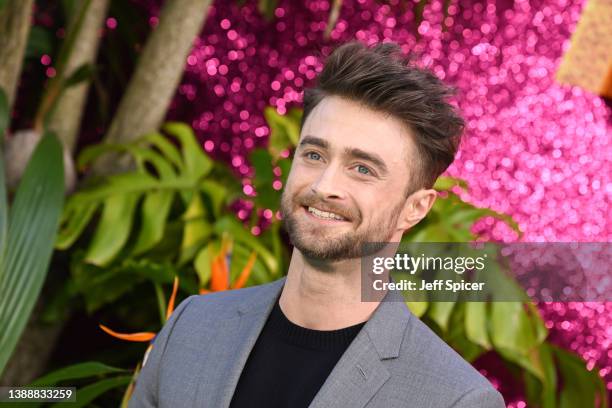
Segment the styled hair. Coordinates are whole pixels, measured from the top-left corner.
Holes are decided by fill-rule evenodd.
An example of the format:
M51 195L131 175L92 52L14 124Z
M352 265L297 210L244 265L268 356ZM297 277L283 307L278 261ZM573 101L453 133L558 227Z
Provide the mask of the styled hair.
M388 114L402 122L415 135L414 140L422 162L409 165L416 177L408 184L407 195L421 188L431 188L440 174L444 172L453 161L459 145L464 126L464 121L458 112L446 99L454 93L452 89L444 84L432 72L412 65L410 57L403 54L400 47L394 43L380 43L370 48L357 41L344 44L334 50L327 59L314 87L305 89L303 101L304 108L301 124L302 128L311 111L327 96L339 96L358 103L372 110Z

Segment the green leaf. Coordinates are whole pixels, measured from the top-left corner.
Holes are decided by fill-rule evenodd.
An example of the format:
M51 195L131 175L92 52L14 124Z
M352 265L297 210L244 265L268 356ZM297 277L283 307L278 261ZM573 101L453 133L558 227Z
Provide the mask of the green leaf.
M101 380L93 384L89 385L77 390L75 402L70 403L70 407L81 407L88 406L95 399L109 390L115 388L128 385L131 381L132 376L119 376L117 377ZM53 407L62 408L66 406L66 403L59 402L51 406Z
M131 149L137 157L137 161L139 157L143 164L146 162L151 164L154 167L158 177L165 180L171 180L177 177L174 169L170 162L168 162L164 156L158 153L152 149L146 149L135 146ZM142 170L145 171L144 167Z
M140 254L150 249L160 241L163 237L165 226L174 196L174 192L170 191L154 191L145 195L141 210L141 227L133 250L133 254Z
M607 397L604 383L601 377L597 374L597 370L588 371L586 368L586 362L576 355L553 345L553 353L558 363L558 367L563 380L563 387L561 391L558 408L591 407L596 407L596 397L600 402L600 406L607 407Z
M285 159L280 159L277 161L277 165L281 168L281 180L283 184L284 185L285 185L291 168L291 164L292 164L291 160L287 158L283 158Z
M108 197L105 201L101 218L88 249L85 261L100 266L106 265L112 261L123 247L127 240L131 230L134 213L140 195L133 193L129 194L116 194Z
M300 108L291 108L286 114L285 116L290 122L292 126L289 136L294 147L296 146L299 140L300 130L300 125L303 114L303 110Z
M5 171L3 145L4 131L6 127L8 119L8 103L6 97L2 88L0 86L0 264L2 266L5 252L8 223L8 201L6 191L6 184L4 172ZM2 279L3 268L0 267L0 282Z
M78 199L75 201L70 199L65 208L60 229L55 245L56 248L61 250L68 249L80 235L93 216L96 210L99 206L98 203L85 203L79 204Z
M205 179L200 184L200 189L204 194L206 198L210 201L212 215L216 218L220 216L224 208L228 194L228 188L217 181Z
M101 183L89 186L71 196L64 210L60 232L56 244L56 248L61 249L66 249L74 244L92 218L96 211L109 197L124 194L135 194L139 196L141 192L153 190L165 186L154 178L145 174L139 173L128 173L109 177ZM161 191L170 192L170 189L161 189ZM166 187L173 187L171 183Z
M172 179L176 177L175 172L171 164L161 155L151 149L143 148L137 145L138 141L134 143L120 144L101 144L89 146L82 151L77 161L77 165L79 169L83 169L89 164L100 156L112 152L127 152L133 157L141 173L146 174L146 168L144 167L145 161L153 165L159 177L166 179Z
M33 25L30 29L25 52L25 58L37 58L45 54L49 55L53 53L53 47L54 37L51 31L39 25Z
M490 215L490 211L486 209L475 208L470 206L457 206L443 219L448 228L462 228L469 231L474 223L485 216Z
M527 370L522 370L523 372L522 378L524 383L525 389L525 395L526 401L529 405L538 406L542 405L543 384L540 379Z
M215 248L215 244L212 242L206 246L199 251L195 259L194 264L195 269L199 279L200 286L203 287L207 286L211 276L212 272L211 264L214 257Z
M64 17L65 21L69 21L73 18L74 14L77 9L77 4L75 3L79 0L61 0L62 10Z
M296 146L299 140L300 130L300 122L302 111L295 108L291 110L285 115L279 115L274 107L266 107L264 111L265 118L271 130L268 146L270 153L275 160L278 159L280 154L283 150L292 148Z
M440 328L445 332L448 328L448 322L455 305L455 302L431 302L428 310L427 314L431 319L437 323Z
M167 261L156 262L148 258L136 259L128 258L109 267L102 268L82 261L83 251L77 250L73 256L70 269L71 275L70 284L72 284L71 295L80 294L84 297L87 312L92 313L107 304L115 301L125 294L135 289L138 285L146 280L159 284L171 284L177 272L176 266Z
M488 318L487 313L487 304L484 302L467 302L465 305L465 325L466 335L468 339L488 350L491 346L488 336L487 323Z
M274 15L274 11L276 7L277 1L278 0L259 0L258 5L258 9L259 11L264 17L267 21L271 21L273 19Z
M230 269L230 282L234 283L243 270L247 263L249 256L251 255L252 249L238 241L232 246ZM253 273L253 269L252 267L247 284L252 281L251 280Z
M98 362L83 362L56 370L39 378L30 384L31 387L38 386L54 386L61 382L68 380L73 380L108 374L127 372L128 370L114 367Z
M46 275L52 252L64 199L63 158L62 145L52 133L46 133L41 140L34 151L24 173L8 216L8 227L5 256L0 265L0 373L2 372L27 322L38 296ZM0 157L0 166L4 166L2 157Z
M116 195L132 193L142 193L157 189L162 190L172 190L194 188L195 186L188 180L178 178L173 180L159 180L145 173L137 172L132 173L127 173L119 174L107 177L100 183L89 186L74 194L80 202L84 203L100 201L104 200L111 196Z
M87 312L91 314L106 304L115 301L135 287L139 283L143 282L145 278L142 274L136 273L135 268L127 267L122 264L116 267L108 268L100 268L94 265L80 262L76 264L71 268L72 280L74 282L76 290L81 293L84 298Z
M557 380L556 370L550 346L545 343L528 351L526 355L520 354L512 350L498 348L496 350L505 360L517 364L526 371L525 380L530 399L537 395L535 405L545 408L557 408L556 398ZM528 375L533 375L540 382L536 386Z
M90 6L92 0L84 0L79 4L79 8L74 15L74 19L69 26L57 57L55 66L57 71L56 79L60 80L64 77L65 73L64 71L68 60L74 49L74 45L77 39L80 35L81 28L85 20L85 17Z
M63 86L63 90L79 84L82 82L89 80L93 77L94 69L92 65L87 63L80 66L64 81Z
M278 261L268 249L255 237L248 231L232 216L224 216L217 221L214 225L215 233L220 236L225 232L229 233L234 239L243 243L250 248L256 251L266 266L274 276L279 273L279 265Z
M433 188L439 191L447 191L451 190L454 186L459 186L465 189L469 188L466 181L462 179L443 176L440 176L436 181Z
M249 159L255 170L255 176L254 174L255 182L256 186L261 185L271 184L275 177L273 172L272 157L269 152L264 149L258 148L251 151L249 155Z
M437 224L433 224L422 229L415 233L409 234L411 233L406 234L401 242L447 242L452 241L448 233L441 225Z
M532 326L534 327L535 336L538 343L544 342L548 335L548 331L537 307L531 302L526 302L527 309L531 317Z
M212 233L212 226L207 222L206 215L206 211L200 194L197 193L192 195L192 199L183 217L185 224L181 246L181 253L179 263L181 264L188 261L194 257L197 251Z
M468 362L472 362L485 352L485 349L468 339L465 332L465 325L466 313L465 302L459 302L456 305L451 316L447 333L442 337L445 341L465 358Z
M106 154L110 152L122 152L126 150L125 146L117 144L104 143L102 144L97 144L85 147L81 152L78 157L76 163L78 168L82 170L100 156Z
M530 349L531 349L539 344L534 328L522 303L518 302L493 302L491 305L491 327L490 331L491 339L496 348L502 348L515 351L522 355L526 355Z
M269 237L270 245L268 245L272 247L273 255L282 265L284 259L285 253L287 248L282 242L280 233L281 223L273 218L272 224L263 234L262 238L266 238Z
M406 303L411 312L416 316L420 318L420 317L424 315L428 308L429 303L426 301L418 301L420 302L412 301L411 301L406 302Z
M199 179L208 174L212 169L213 165L212 161L204 152L190 127L182 123L175 122L171 122L163 126L164 130L179 139L182 149L181 148L187 174L196 179Z
M489 335L495 350L502 355L505 359L515 363L535 375L543 384L542 391L543 399L550 400L556 386L556 376L551 354L545 343L541 343L541 335L537 327L539 317L532 317L521 302L492 302L491 309Z
M42 323L50 325L59 324L66 321L73 310L71 302L74 296L77 292L73 281L68 280L65 284L51 294L50 298L46 300L45 308L44 309L39 317Z
M281 195L281 191L274 189L271 184L266 184L256 187L257 196L253 199L259 208L268 208L275 212L277 211L280 205Z
M175 166L182 171L184 170L184 166L179 150L165 137L159 133L155 132L143 136L142 140L150 144L155 147Z
M269 208L276 212L280 202L281 192L274 189L272 186L275 177L272 163L273 159L269 152L263 149L255 149L249 154L249 159L253 166L255 171L253 182L257 195L255 198L255 202L259 208Z
M71 24L69 24L59 52L56 57L54 66L56 70L56 75L49 80L41 98L38 111L34 120L35 126L46 126L49 122L58 106L56 102L58 98L64 90L64 81L66 77L66 68L68 60L74 49L75 42L80 33L86 14L87 10L91 4L91 0L83 0L80 4L79 10Z
M4 140L4 134L9 125L10 117L10 108L9 108L7 95L6 95L4 90L0 86L0 145L2 145Z

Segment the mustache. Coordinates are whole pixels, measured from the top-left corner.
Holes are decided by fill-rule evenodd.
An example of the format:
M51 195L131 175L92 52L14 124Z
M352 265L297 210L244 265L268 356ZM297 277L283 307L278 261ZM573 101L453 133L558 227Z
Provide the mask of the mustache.
M359 218L359 215L357 214L349 208L341 207L335 204L325 200L320 199L315 193L309 192L295 197L294 202L301 206L314 207L320 210L334 213L348 220L354 220Z

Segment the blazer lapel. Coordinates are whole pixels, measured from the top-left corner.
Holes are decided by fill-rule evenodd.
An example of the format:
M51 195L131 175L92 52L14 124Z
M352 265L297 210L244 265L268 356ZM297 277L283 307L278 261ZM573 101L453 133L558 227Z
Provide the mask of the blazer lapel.
M408 310L401 295L389 291L384 299L336 365L310 405L311 408L360 408L365 406L388 379L390 375L383 362L387 359L397 358L405 331L412 315ZM201 407L228 407L248 357L284 285L285 277L271 284L251 301L240 306L233 318L216 321L216 334L209 350L202 362L195 405Z
M310 405L310 408L342 408L347 407L360 408L365 406L389 378L390 374L383 363L384 360L399 357L401 344L408 324L412 316L407 308L401 295L394 292L388 292L384 299L343 355Z
M261 291L252 302L240 306L234 318L219 323L218 334L216 338L214 350L209 354L210 358L220 363L213 368L214 372L210 372L211 367L207 368L205 361L200 378L215 378L214 382L208 382L200 383L195 406L204 407L212 406L217 407L228 407L245 364L252 349L284 284L285 277L268 286L265 291Z

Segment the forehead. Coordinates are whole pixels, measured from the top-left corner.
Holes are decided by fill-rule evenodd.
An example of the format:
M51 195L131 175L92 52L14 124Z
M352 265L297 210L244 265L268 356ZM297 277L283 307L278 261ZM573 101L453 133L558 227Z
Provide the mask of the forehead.
M336 96L328 96L323 99L311 112L305 122L299 139L306 135L310 135L326 139L333 150L341 151L345 148L357 148L369 152L379 154L389 167L401 166L406 167L406 163L412 160L415 156L416 149L409 129L396 118L368 108L356 102Z

